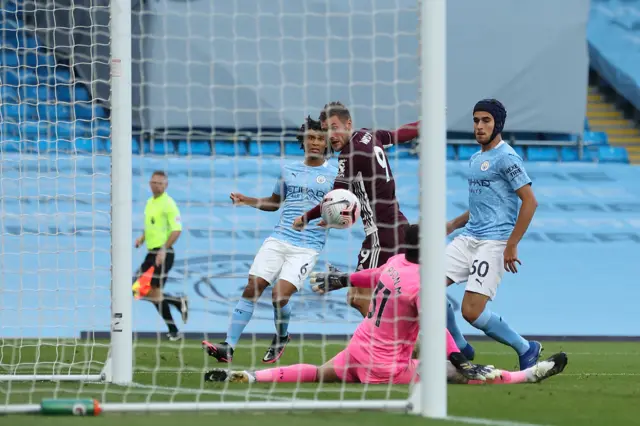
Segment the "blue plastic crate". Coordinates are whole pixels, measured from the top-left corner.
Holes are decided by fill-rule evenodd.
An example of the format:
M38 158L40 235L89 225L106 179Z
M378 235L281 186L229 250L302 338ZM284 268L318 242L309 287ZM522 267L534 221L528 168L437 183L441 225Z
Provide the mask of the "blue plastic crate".
M600 163L629 163L629 159L627 150L623 147L613 146L599 146L597 149L597 158Z
M560 157L557 147L539 146L527 146L527 160L530 161L552 161L550 162L558 161Z
M458 159L466 161L470 159L472 155L479 151L480 147L476 144L470 145L462 144L458 146Z
M249 155L256 156L280 156L281 152L281 144L279 140L275 140L257 141L252 140L249 144Z

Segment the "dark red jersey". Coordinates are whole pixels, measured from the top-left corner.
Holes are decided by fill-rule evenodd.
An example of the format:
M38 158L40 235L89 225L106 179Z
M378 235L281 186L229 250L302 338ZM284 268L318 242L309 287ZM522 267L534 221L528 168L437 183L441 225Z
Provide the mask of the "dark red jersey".
M379 229L383 230L406 224L407 220L400 210L396 195L395 181L385 152L384 147L395 143L394 132L383 130L371 131L367 129L362 129L353 133L349 142L343 149L338 158L338 173L335 180L334 189L341 188L348 189L357 196L361 204L361 217L366 235L370 235Z

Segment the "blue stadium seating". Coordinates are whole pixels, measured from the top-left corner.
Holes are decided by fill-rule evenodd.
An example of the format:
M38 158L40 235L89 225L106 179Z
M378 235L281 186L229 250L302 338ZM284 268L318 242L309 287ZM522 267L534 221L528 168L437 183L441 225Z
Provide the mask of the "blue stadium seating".
M559 161L560 157L557 147L541 146L529 146L527 149L527 160L532 161Z
M623 147L599 146L597 152L597 161L601 163L628 163L629 161L627 150Z
M56 149L66 150L68 143L77 144L80 152L106 152L110 150L111 131L107 111L92 100L88 88L74 82L71 69L56 61L55 57L43 48L34 31L24 26L21 19L19 2L8 0L2 2L0 28L0 92L0 117L2 121L0 135L4 150L19 149L14 143L20 141L31 142L46 152ZM132 141L132 152L159 155L200 155L299 156L303 154L296 141L288 140L282 145L279 141L253 140L248 143L222 139L214 142L204 141L173 140L164 142ZM619 162L628 157L619 149L599 149L608 146L606 134L589 131L589 121L585 116L584 125L584 144L598 148L585 150L583 161ZM577 147L563 147L558 150L554 148L529 146L515 146L516 151L524 158L531 161L579 161ZM474 145L448 145L446 155L449 160L468 160L479 148ZM391 158L412 158L416 155L407 147L392 147L388 153ZM555 141L577 141L577 135L550 135L545 139ZM640 0L634 0L629 3L639 4Z

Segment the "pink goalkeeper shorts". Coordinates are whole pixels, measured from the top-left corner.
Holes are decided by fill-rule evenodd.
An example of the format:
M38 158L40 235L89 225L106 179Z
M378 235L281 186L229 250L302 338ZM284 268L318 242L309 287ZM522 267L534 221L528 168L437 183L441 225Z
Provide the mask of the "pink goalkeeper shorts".
M375 384L407 384L418 381L418 377L417 373L419 364L419 360L411 359L408 364L391 363L387 363L376 361L369 361L370 354L356 347L349 346L333 358L333 367L336 374L343 382L350 383Z

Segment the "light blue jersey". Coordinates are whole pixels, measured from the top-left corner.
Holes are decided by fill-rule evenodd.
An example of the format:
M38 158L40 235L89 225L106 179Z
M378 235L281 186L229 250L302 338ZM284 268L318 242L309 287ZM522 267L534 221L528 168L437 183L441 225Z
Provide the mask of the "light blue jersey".
M476 153L470 158L468 179L469 193L469 220L462 234L481 240L508 240L513 229L518 215L520 199L515 191L532 182L524 169L522 160L509 144L502 142L497 146L489 151Z
M284 166L280 178L274 188L273 193L280 195L283 205L280 220L273 233L272 237L298 247L309 248L320 251L324 248L327 236L327 230L318 226L319 219L310 222L304 230L300 232L293 229L292 225L295 219L320 203L325 195L332 190L337 172L337 168L326 162L322 165L317 167L310 167L301 162L296 162Z

